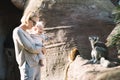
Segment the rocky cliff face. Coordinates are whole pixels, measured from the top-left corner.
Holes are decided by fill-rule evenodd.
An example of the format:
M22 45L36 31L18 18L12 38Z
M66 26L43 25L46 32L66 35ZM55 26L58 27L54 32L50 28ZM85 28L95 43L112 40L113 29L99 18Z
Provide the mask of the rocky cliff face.
M0 80L6 80L7 78L8 75L9 77L8 79L10 79L10 76L12 77L11 74L15 75L12 73L14 73L15 67L13 69L13 66L17 63L14 63L14 61L13 57L14 53L5 53L7 52L6 50L5 52L6 48L10 48L14 50L14 47L12 41L12 31L14 27L18 26L20 17L21 15L21 11L14 6L10 1L11 0L1 0L0 7ZM11 71L10 68L11 64L12 66ZM14 80L13 78L10 80ZM9 67L9 72L8 70ZM11 61L12 59L12 63ZM8 72L10 73L7 73Z
M98 35L103 42L106 42L106 38L112 30L114 27L113 19L111 15L111 12L114 7L110 1L108 0L64 0L56 0L56 4L50 9L45 10L41 13L43 13L42 17L45 19L46 23L46 34L47 32L48 36L53 37L52 42L54 43L46 43L47 50L46 59L44 60L45 64L45 66L41 68L42 74L41 73L42 79L43 80L63 80L64 76L64 71L66 66L68 62L68 57L67 57L73 47L77 47L80 53L81 58L85 59L89 59L91 58L90 54L91 50L91 48L90 44L88 40L88 36L93 35ZM68 72L68 79L71 80L81 80L81 77L77 78L76 77L77 73L81 73L81 69L79 72L74 72L76 66L79 65L79 61L81 61L81 59L78 60L78 64L75 65L73 64L72 63ZM5 23L8 23L7 25L5 25L7 29L8 29L9 21L12 21L11 19L14 19L13 22L17 23L16 25L19 23L15 21L20 20L18 19L20 14L19 13L15 15L18 17L18 18L10 18L16 16L14 15L10 14L8 21ZM20 7L18 8L23 9L20 5L26 4L23 2L28 0L19 0L19 2L17 3L21 4L16 7ZM5 32L3 27L1 27L1 31ZM18 1L16 0L10 0L13 2ZM73 76L71 76L71 74L73 71ZM71 67L72 65L75 67ZM84 66L80 66L81 68ZM86 80L88 79L84 79L82 80ZM1 22L3 25L2 21Z
M73 63L72 62L68 69L67 76L67 80L119 80L120 79L119 75L120 71L119 72L120 66L113 67L109 68L106 68L102 66L99 64L84 64L89 60L86 60L82 58L79 56L78 55Z
M90 54L91 50L91 48L90 44L88 40L88 36L93 35L97 35L99 36L101 41L106 42L106 39L107 37L114 27L113 18L112 20L111 12L114 7L110 1L108 0L105 1L101 0L96 1L90 0L84 1L80 0L79 4L74 3L68 4L66 3L62 4L55 4L53 8L54 9L44 11L44 17L47 23L46 26L47 30L46 31L47 34L54 37L53 41L55 45L56 44L62 44L62 45L50 47L47 49L46 60L46 66L42 68L42 79L47 80L63 80L64 76L64 71L66 66L68 62L68 57L67 57L73 47L77 47L80 53L81 57L85 59L89 59L91 58ZM69 71L68 75L69 79L67 80L81 80L81 77L77 78L76 78L77 73L81 73L80 71L78 72L74 72L73 74L74 69L76 71L74 67L75 67L80 64L76 64L72 69L69 69ZM90 77L87 79L82 79L85 80L89 80L90 78ZM75 76L74 77L73 79L71 75ZM86 74L83 76L85 77L87 73L86 71ZM49 44L52 45L54 44ZM51 28L53 29L50 29Z

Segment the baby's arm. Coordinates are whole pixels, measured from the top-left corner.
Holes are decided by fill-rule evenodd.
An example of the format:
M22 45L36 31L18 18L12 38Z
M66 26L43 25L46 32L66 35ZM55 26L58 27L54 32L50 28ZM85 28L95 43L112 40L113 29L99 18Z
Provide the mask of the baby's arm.
M42 52L44 54L46 54L46 49L47 48L43 47Z
M15 38L16 36L17 38L16 39L25 49L31 53L33 53L38 54L41 49L42 51L42 47L38 48L40 49L36 48L36 47L34 43L30 42L29 38L26 36L25 35L21 30L18 30L14 31Z

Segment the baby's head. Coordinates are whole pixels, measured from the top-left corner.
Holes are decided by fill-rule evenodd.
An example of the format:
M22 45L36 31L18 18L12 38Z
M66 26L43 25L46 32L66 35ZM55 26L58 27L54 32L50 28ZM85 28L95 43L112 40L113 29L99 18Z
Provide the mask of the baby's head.
M40 22L36 22L36 24L34 28L34 30L37 31L35 32L39 34L43 33L44 29L44 22L42 21L38 21Z

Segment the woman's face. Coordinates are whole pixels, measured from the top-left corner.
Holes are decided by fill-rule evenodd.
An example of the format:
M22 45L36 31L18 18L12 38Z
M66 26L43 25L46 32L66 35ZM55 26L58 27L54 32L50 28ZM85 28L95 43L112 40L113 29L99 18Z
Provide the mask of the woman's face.
M33 21L31 20L29 20L28 23L27 27L29 28L27 29L31 29L34 25Z
M38 17L35 17L31 18L28 22L28 26L30 30L34 25L35 27L36 22L40 19Z

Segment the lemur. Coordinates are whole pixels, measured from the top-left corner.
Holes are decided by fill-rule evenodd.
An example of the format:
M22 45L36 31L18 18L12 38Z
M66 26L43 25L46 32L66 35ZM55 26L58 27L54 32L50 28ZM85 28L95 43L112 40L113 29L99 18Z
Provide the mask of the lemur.
M64 80L68 80L67 77L68 70L70 65L75 59L77 55L81 55L80 54L77 48L73 48L69 54L68 57L69 62L66 67L65 72Z
M90 35L89 40L91 44L92 49L91 54L92 59L90 61L93 63L98 63L98 62L102 56L103 57L106 59L108 56L108 50L105 44L106 43L104 43L100 41L99 42L99 37L97 36L91 36Z

